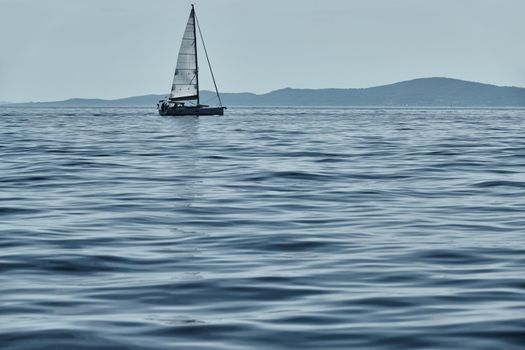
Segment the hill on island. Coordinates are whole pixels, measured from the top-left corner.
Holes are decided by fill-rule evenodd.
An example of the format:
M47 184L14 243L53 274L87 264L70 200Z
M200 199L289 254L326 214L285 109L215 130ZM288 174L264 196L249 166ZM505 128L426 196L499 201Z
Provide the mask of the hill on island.
M368 88L354 89L341 89L337 88L319 89L304 89L286 88L263 94L245 93L221 93L223 105L230 106L376 106L393 107L397 106L458 107L525 107L525 88L513 87L503 87L448 78L423 78L386 85ZM14 105L23 106L119 107L155 106L158 101L166 96L163 95L145 95L112 100L92 99L71 99L63 101L22 103ZM201 91L201 101L213 103L215 93L210 91Z

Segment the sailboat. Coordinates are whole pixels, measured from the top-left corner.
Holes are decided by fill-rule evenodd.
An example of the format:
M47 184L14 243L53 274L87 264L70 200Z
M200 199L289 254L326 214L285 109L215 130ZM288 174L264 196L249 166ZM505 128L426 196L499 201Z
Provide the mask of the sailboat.
M167 99L159 101L157 108L160 115L170 115L174 116L191 115L223 115L226 108L222 104L213 73L198 21L196 16L193 3L179 51L177 62L170 94ZM197 49L197 37L196 32L198 29L217 96L220 106L212 107L200 103L199 76Z

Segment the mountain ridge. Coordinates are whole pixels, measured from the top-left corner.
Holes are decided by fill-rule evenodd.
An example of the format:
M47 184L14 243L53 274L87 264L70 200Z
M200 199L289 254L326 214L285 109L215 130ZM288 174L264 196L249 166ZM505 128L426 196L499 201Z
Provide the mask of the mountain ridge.
M425 106L430 107L525 107L525 88L495 85L442 77L433 77L408 80L386 85L364 88L328 88L318 89L284 88L261 94L256 94L248 92L232 93L220 93L223 104L227 106L349 106L364 107L368 106L387 107ZM8 106L77 107L126 107L155 106L158 100L165 98L165 95L150 94L148 95L134 96L110 100L102 99L88 99L76 98L60 101L15 103ZM214 92L208 91L201 91L201 101L205 103L216 98Z

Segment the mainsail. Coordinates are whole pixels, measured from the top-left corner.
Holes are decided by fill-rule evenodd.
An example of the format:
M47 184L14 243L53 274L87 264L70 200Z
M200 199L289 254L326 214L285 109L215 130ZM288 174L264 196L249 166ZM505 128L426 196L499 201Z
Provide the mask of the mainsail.
M169 98L172 100L181 100L198 99L198 75L195 27L195 12L192 8L182 40L178 56L171 92Z

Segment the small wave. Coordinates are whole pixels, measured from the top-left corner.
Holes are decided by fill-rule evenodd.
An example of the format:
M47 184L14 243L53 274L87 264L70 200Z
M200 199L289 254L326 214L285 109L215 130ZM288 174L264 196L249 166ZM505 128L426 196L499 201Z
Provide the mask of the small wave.
M17 207L0 207L0 216L19 215L30 215L42 212L42 210L40 209L31 208Z
M473 186L482 188L501 187L525 188L525 182L515 181L496 180L498 181L485 181L477 183L476 182Z

